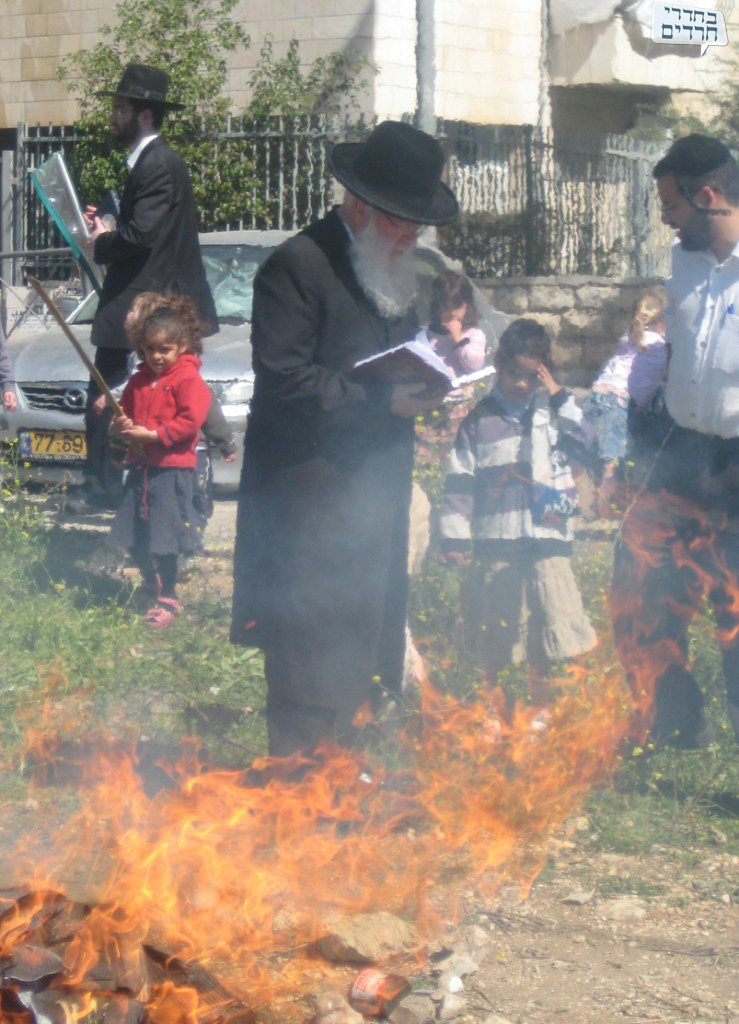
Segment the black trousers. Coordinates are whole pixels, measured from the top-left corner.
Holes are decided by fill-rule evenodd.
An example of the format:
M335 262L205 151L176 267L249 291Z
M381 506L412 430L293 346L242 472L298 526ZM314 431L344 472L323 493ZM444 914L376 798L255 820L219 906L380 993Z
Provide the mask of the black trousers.
M706 595L713 609L722 657L730 722L739 741L739 478L739 441L717 438L675 426L658 456L649 479L649 488L638 496L624 522L621 541L616 547L611 606L617 648L635 694L647 715L653 711L652 736L680 747L693 747L706 723L702 688L689 667L688 628Z
M96 380L90 377L85 414L85 428L87 447L87 455L84 469L85 485L88 499L112 507L118 506L122 493L122 469L113 464L109 440L109 435L112 412L107 408L99 415L91 408L101 392ZM111 388L119 387L126 380L128 373L129 349L98 348L96 351L94 363L106 384Z

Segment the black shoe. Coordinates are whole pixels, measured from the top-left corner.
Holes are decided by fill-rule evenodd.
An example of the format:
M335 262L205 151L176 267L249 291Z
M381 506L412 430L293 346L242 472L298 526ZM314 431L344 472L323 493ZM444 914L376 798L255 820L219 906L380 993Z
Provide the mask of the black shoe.
M83 516L98 514L99 512L114 510L117 508L119 503L115 503L109 498L103 495L91 494L84 493L65 498L63 509L66 513Z
M114 511L120 506L122 495L116 494L110 494L99 492L93 492L87 496L86 500L88 505L91 509L98 510Z
M680 750L693 750L704 749L716 741L717 737L713 723L701 715L700 719L690 728L685 728L681 730L676 729L668 734L663 730L652 731L651 738L655 744L663 743Z

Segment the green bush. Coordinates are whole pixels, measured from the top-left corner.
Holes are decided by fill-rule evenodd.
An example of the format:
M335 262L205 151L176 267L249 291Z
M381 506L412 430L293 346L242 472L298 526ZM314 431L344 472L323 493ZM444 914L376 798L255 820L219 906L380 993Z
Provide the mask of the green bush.
M547 272L542 266L545 256L543 237L537 226L543 211L533 203L526 210L518 213L498 214L488 211L462 212L455 221L438 229L440 247L451 257L460 261L471 275L482 278L496 276L504 265L508 275L525 275Z
M101 27L101 42L66 58L56 73L80 104L79 141L69 150L71 167L80 195L93 204L111 188L122 190L126 179L125 154L112 148L108 118L111 100L96 93L116 88L127 62L141 62L166 69L171 77L168 96L185 105L185 110L168 114L163 132L190 169L201 231L244 221L266 227L276 226L276 210L283 201L276 176L282 169L279 157L254 143L259 132L274 132L273 116L280 115L289 120L306 115L329 114L354 106L357 92L367 84L366 75L374 70L368 60L350 49L317 59L304 70L300 60L299 42L293 38L283 59L274 58L271 38L264 39L258 64L251 77L253 99L243 114L244 133L229 130L230 103L225 94L230 53L249 46L251 41L232 14L238 0L120 0L113 24ZM306 223L328 187L328 177L310 181L319 198L309 197L301 212ZM284 124L283 152L292 153L299 136ZM299 190L306 184L285 174L286 190Z

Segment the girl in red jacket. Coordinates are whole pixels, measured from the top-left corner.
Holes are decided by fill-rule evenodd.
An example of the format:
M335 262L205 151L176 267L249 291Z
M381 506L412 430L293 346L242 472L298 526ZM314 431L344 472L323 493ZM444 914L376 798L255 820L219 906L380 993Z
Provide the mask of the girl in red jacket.
M111 539L115 545L127 548L142 574L144 593L150 594L153 601L144 618L154 628L167 627L182 607L176 596L177 555L193 553L197 545L192 499L197 437L211 404L211 394L199 373L202 330L192 301L183 295L161 299L130 326L129 335L133 349L142 360L120 397L123 415L114 419L114 428L129 445L127 457L128 473L123 501L113 523Z

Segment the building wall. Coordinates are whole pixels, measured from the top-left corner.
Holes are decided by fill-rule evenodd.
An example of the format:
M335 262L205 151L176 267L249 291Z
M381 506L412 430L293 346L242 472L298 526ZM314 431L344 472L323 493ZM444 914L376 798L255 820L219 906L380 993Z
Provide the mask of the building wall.
M234 112L243 109L249 98L249 79L259 59L261 46L268 35L272 38L274 55L281 58L292 38L299 38L301 59L307 64L330 53L352 48L373 60L373 34L376 20L375 3L371 0L252 0L241 0L234 11L234 17L241 21L251 38L251 48L238 51L231 56L227 86ZM363 100L371 107L374 94L372 86ZM409 0L398 0L397 7Z
M98 29L112 19L113 0L4 0L0 6L0 128L14 127L20 121L47 123L70 123L76 117L76 104L69 99L65 86L56 80L56 69L67 54L92 46L99 39Z
M450 120L505 124L538 123L543 112L541 41L542 0L435 0L436 72L435 113ZM283 54L291 37L299 38L304 62L350 46L372 59L380 70L361 99L364 113L398 117L416 109L416 0L241 0L234 13L251 35L252 47L231 56L228 85L234 111L242 110L249 96L248 82L266 34L273 36L275 55ZM65 55L96 44L100 27L112 21L117 0L0 0L0 130L14 127L19 120L35 123L70 123L78 113L63 84L56 80L55 72ZM684 97L695 97L715 84L726 50L711 46L704 57L665 55L655 43L635 51L620 16L610 22L578 27L548 41L552 85L569 87L575 85L681 91ZM728 32L730 44L739 32L739 7ZM614 124L623 113L613 109Z
M252 47L234 53L229 60L228 89L235 112L243 108L249 97L249 81L265 36L271 35L276 56L283 54L291 37L300 38L300 54L306 63L336 50L352 47L371 59L380 70L361 99L365 112L395 117L414 111L416 104L416 0L291 0L277 4L272 0L242 0L233 12L251 35ZM436 108L440 117L480 122L522 123L536 121L539 85L541 0L436 0ZM36 123L69 123L76 115L76 106L54 75L65 54L93 46L99 38L98 29L113 19L116 0L4 0L0 8L0 128L12 127L20 120Z
M500 0L496 4L486 0L436 0L436 113L443 118L478 123L521 124L538 122L541 44L541 0Z
M580 26L562 35L551 37L549 45L552 85L634 85L683 91L702 92L713 87L722 71L721 61L726 55L723 47L711 46L702 57L697 47L672 48L645 40L634 46L620 16L608 22ZM729 27L730 42L733 29Z
M668 89L639 89L635 88L591 85L553 87L552 92L552 117L554 130L564 132L601 134L623 134L634 128L644 116L643 111L657 111L665 104L671 104L672 95ZM701 94L689 93L690 97L697 97Z
M374 46L372 58L379 71L373 82L374 97L371 111L383 117L400 117L415 110L417 101L416 62L416 0L374 0Z

